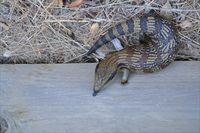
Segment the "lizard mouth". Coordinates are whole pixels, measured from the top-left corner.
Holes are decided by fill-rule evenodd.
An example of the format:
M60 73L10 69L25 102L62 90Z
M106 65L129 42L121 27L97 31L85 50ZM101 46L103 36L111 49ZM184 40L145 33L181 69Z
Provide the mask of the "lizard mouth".
M93 95L94 97L97 96L97 94L100 92L94 89Z

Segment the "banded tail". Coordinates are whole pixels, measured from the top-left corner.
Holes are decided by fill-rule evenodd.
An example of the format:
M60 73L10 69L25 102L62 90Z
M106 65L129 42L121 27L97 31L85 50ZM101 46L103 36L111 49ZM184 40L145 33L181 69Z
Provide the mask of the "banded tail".
M140 31L139 27L137 28L133 25L139 25L140 21L138 18L134 20L132 19L127 20L126 22L120 23L108 30L106 34L105 32L105 35L101 36L96 42L89 50L86 55L88 56L95 52L96 50L105 44L118 37L124 35L128 35L130 33L137 32L135 31Z
M173 26L168 22L165 20L164 20L159 16L158 16L154 13L149 13L151 14L147 14L138 18L133 18L126 21L122 23L120 23L108 30L103 36L99 38L96 42L89 50L86 54L86 56L88 56L95 52L97 49L114 39L120 36L135 33L143 33L150 36L160 43L161 47L165 47L169 42L169 41L173 39L175 35L174 34Z

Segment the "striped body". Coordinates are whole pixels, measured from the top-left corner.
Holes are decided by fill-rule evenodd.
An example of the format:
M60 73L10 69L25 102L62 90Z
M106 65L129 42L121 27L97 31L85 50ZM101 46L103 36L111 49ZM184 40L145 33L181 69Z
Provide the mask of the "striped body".
M100 38L88 52L87 55L89 55L96 51L100 47L113 39L122 35L127 35L133 33L143 33L151 38L152 43L140 44L137 46L131 46L127 47L120 51L116 52L109 53L104 60L100 61L96 68L95 74L95 78L94 91L96 93L110 80L114 77L117 72L118 68L127 68L134 72L152 72L157 71L165 67L174 60L174 57L177 51L178 46L176 38L176 34L171 24L165 20L155 14L148 14L141 17L128 20L125 22L121 23L110 29L109 29L107 33Z

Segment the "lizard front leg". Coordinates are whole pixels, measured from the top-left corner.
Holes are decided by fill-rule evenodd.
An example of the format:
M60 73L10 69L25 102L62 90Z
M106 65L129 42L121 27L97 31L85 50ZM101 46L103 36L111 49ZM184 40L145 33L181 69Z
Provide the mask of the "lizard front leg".
M128 83L128 79L130 71L128 68L121 68L122 76L121 80L121 84L125 84Z

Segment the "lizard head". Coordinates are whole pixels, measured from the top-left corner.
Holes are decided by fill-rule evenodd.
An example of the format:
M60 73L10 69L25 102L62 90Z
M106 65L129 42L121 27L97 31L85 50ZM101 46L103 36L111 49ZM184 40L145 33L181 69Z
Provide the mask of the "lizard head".
M102 62L101 60L97 66L96 65L95 74L95 79L94 86L93 90L94 90L93 96L96 96L97 94L104 86L105 85L111 80L113 79L117 72L117 65L114 64L116 63L110 64L112 63L108 62L110 60L102 60Z

